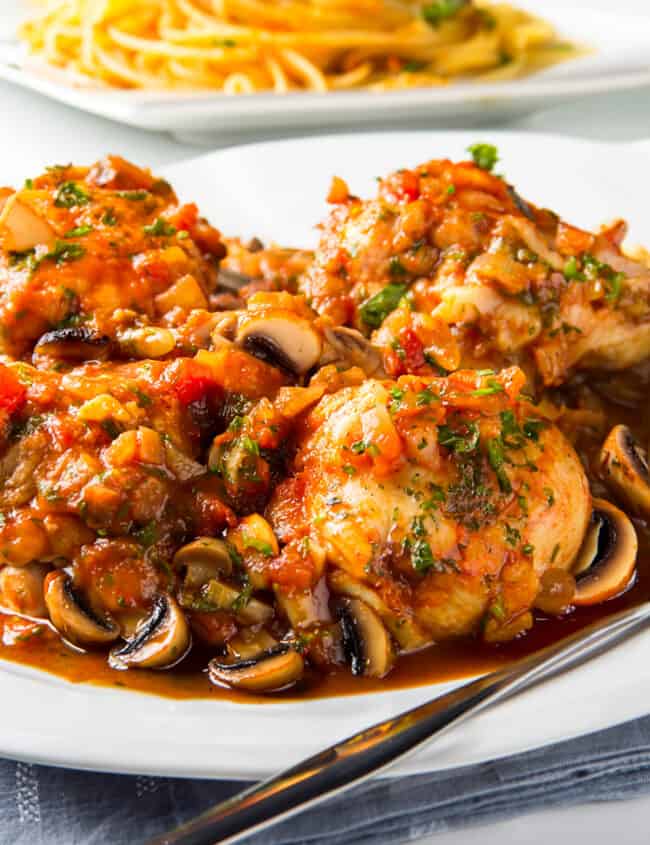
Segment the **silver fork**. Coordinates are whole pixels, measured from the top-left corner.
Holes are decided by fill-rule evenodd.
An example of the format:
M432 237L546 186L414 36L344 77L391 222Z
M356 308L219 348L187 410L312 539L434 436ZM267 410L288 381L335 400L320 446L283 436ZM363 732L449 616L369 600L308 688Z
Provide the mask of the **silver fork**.
M447 730L479 712L551 676L563 672L616 645L644 628L650 620L650 602L638 607L619 612L518 661L506 668L484 676L339 742L277 775L252 787L217 805L173 831L151 840L150 845L226 845L323 801L363 781L416 751Z

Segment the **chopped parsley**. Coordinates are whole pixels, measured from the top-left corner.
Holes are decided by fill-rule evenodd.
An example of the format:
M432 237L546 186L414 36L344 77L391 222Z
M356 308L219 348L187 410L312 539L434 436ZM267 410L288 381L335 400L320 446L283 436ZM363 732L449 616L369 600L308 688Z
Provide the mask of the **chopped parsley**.
M422 61L413 60L408 62L406 62L402 67L402 71L410 73L417 72L427 67L427 63Z
M54 206L68 209L87 204L90 200L90 196L78 185L72 181L66 181L60 185L55 195Z
M249 602L251 598L253 590L253 586L246 574L244 578L244 583L241 591L233 601L231 607L232 611L236 613L239 612L245 608Z
M438 442L445 447L456 454L466 454L475 451L479 442L479 429L475 422L467 422L465 426L468 432L462 433L453 430L447 425L438 425Z
M467 149L470 153L475 164L482 169L491 172L499 159L497 149L494 145L485 143L477 143L469 146Z
M256 456L260 456L260 448L258 443L247 435L242 436L240 441L243 448L248 454Z
M585 275L579 270L577 258L573 256L566 261L563 270L563 274L568 281L585 281L586 279Z
M112 208L108 207L105 211L100 221L105 225L110 226L115 226L117 223L117 219Z
M589 253L584 253L580 261L575 255L568 259L563 270L563 274L568 281L593 281L602 278L606 289L605 298L608 303L615 304L620 297L622 290L622 283L626 277L624 273L615 271L610 265L602 262Z
M489 396L504 392L504 387L495 379L492 378L487 380L487 387L479 388L471 392L471 396L476 397L480 397Z
M149 235L159 237L168 237L174 235L176 232L176 228L160 217L152 224L143 226L143 231Z
M391 256L389 263L389 273L391 277L395 279L402 278L407 275L407 271L401 262L398 256Z
M155 522L151 521L141 528L140 528L133 532L133 535L139 544L146 548L148 548L155 544L158 538L158 528Z
M416 395L416 407L424 407L430 405L434 401L439 399L439 396L433 392L430 388L427 387L420 391Z
M512 546L512 547L516 547L521 540L521 536L519 530L511 526L507 523L504 523L504 527L506 543Z
M120 427L116 424L114 420L110 418L108 418L101 421L100 426L105 432L111 440L114 440L120 435L121 431Z
M360 306L359 313L362 320L369 328L379 328L387 315L397 308L400 301L407 291L406 285L402 284L390 283L376 294L368 299Z
M390 413L396 413L399 409L401 405L401 402L404 397L404 391L399 388L395 387L390 390L391 401L389 405L389 409Z
M64 234L64 238L69 239L67 238L81 237L86 235L93 231L93 227L89 225L83 225L72 229L68 231Z
M434 2L429 2L424 5L421 12L422 17L431 27L436 27L445 21L455 16L463 7L467 5L467 0L434 0Z
M501 491L505 493L512 493L512 486L505 469L505 456L502 442L500 438L494 438L488 441L487 448L488 462L496 475Z
M117 196L126 199L130 201L143 201L149 196L149 192L144 190L125 190L123 191L118 191Z
M59 266L63 263L81 258L85 253L85 248L79 244L73 243L66 243L62 241L56 241L55 245L53 250L44 255L41 261L52 260Z
M272 557L274 553L271 544L265 541L243 534L243 544L244 548L252 548L267 557Z
M131 388L131 392L136 396L137 402L140 407L145 408L151 406L153 402L152 398L147 394L140 389L140 388L136 386Z
M413 544L411 548L411 560L413 568L420 573L424 573L436 565L430 545L426 540L418 539Z

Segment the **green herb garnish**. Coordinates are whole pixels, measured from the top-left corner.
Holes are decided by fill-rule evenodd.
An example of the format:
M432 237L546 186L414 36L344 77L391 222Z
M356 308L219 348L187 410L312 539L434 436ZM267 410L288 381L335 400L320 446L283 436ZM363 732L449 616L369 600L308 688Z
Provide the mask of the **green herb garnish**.
M475 164L482 169L491 172L499 159L497 149L494 145L485 143L476 143L467 148L470 153Z
M55 195L54 206L61 207L69 209L86 204L90 201L90 196L78 185L72 181L68 181L61 184Z
M174 235L176 232L176 228L160 217L152 224L143 226L143 230L146 234L157 237L161 236L168 237Z
M400 301L407 291L406 285L402 284L390 283L375 295L371 297L362 304L359 309L359 313L362 320L369 328L379 328L387 315L397 308Z
M512 492L512 486L505 469L505 456L502 442L500 438L494 438L487 442L487 449L488 461L496 475L501 491L507 493Z
M68 231L64 234L64 238L69 239L67 238L81 237L86 235L93 231L93 227L89 225L83 225L72 229Z
M436 27L446 20L456 15L463 7L467 5L467 0L434 0L434 2L429 2L424 5L421 12L423 19L431 26Z

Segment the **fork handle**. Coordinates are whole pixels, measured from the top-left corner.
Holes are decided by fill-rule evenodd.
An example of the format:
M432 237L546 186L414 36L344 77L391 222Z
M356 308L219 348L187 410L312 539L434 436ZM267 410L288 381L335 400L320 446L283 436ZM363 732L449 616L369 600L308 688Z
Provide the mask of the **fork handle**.
M597 623L503 669L466 684L393 718L388 719L339 742L277 775L219 804L175 830L151 840L150 845L226 845L322 801L370 777L417 750L449 728L486 708L552 675L565 671L631 636L645 626L650 618L650 602L636 608L623 611Z

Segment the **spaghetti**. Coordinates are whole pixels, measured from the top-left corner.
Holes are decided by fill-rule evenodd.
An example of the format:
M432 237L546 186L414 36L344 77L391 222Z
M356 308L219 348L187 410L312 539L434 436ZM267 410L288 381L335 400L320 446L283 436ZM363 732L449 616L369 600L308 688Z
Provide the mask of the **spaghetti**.
M218 90L226 94L304 90L324 92L362 87L375 90L441 85L458 78L513 79L577 55L575 46L559 40L551 24L509 5L455 0L416 3L411 0L138 0L49 0L41 11L22 26L21 35L33 53L51 65L66 69L78 79L121 88Z

